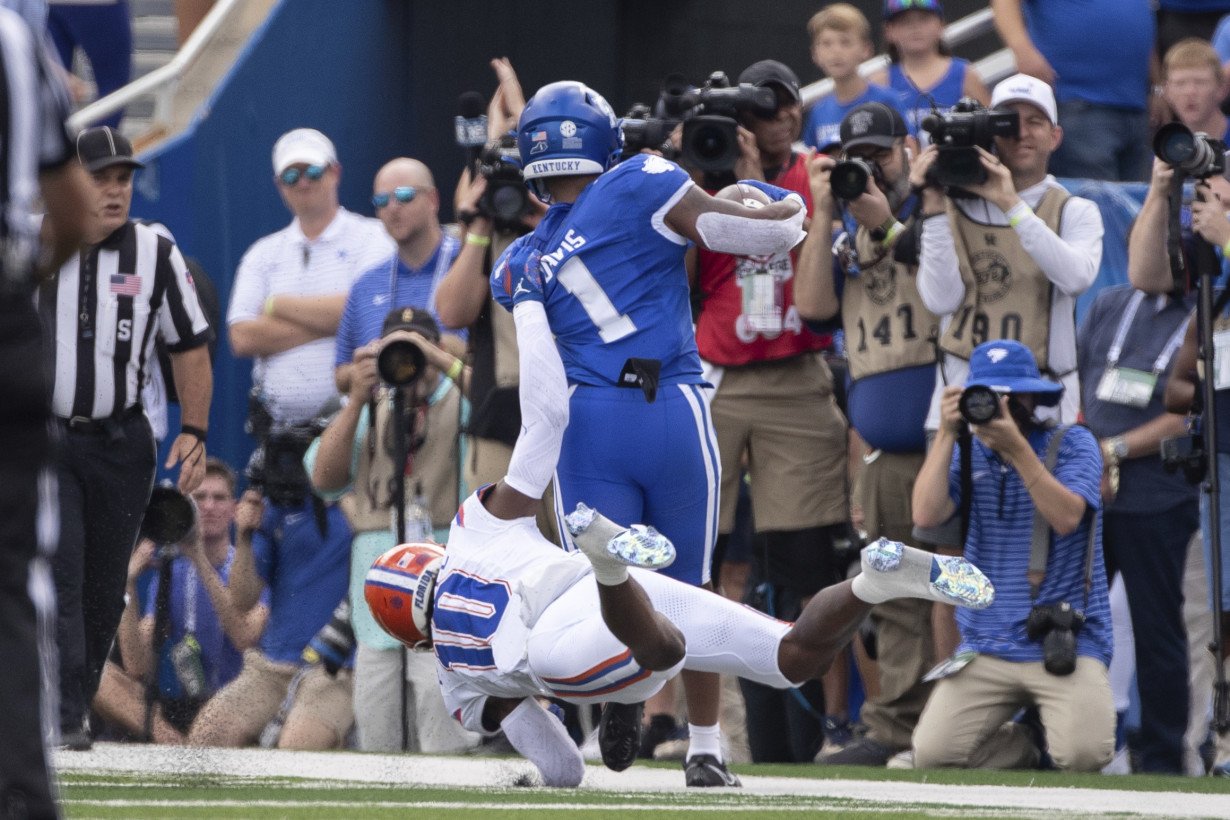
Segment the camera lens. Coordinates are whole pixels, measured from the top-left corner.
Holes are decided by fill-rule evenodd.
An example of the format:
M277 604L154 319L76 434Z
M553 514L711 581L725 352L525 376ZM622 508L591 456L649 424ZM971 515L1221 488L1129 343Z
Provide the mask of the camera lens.
M839 161L833 168L830 178L831 189L835 197L844 200L851 200L856 198L866 191L871 174L871 169L864 160L854 159Z
M167 545L179 543L189 534L195 521L195 509L190 499L171 486L159 485L154 487L140 528L142 535L159 544Z
M1169 165L1181 166L1193 157L1197 150L1195 136L1192 132L1180 123L1170 123L1159 129L1154 139L1154 151L1157 156Z
M527 210L527 193L524 187L519 183L510 184L502 182L490 185L487 198L487 206L494 219L507 223L516 222Z
M378 372L386 383L396 386L406 386L417 380L426 364L423 352L411 341L397 340L386 344L379 354L377 361Z
M979 385L975 385L966 388L962 393L959 402L959 411L963 419L973 426L986 423L999 416L999 394L990 388Z
M714 126L705 125L696 130L691 144L698 156L706 160L716 160L723 156L728 150L728 144L725 133Z

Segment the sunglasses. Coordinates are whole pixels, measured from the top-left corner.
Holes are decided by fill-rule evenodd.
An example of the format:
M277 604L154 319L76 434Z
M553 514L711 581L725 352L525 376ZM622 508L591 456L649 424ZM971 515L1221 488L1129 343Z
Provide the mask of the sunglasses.
M372 198L372 203L377 210L385 208L394 197L398 203L407 204L413 201L418 192L414 187L408 186L399 186L391 192L383 192L374 194Z
M326 166L316 165L310 165L304 170L295 167L291 167L284 170L279 176L281 183L288 187L292 187L298 183L301 178L305 177L311 181L317 181L322 178L326 170Z

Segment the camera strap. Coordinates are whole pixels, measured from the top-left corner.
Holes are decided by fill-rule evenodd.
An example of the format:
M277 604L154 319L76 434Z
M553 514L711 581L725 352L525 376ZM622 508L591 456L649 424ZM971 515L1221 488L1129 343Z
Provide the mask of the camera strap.
M1037 599L1046 574L1052 535L1051 526L1035 505L1031 546L1028 574L1031 601ZM1093 580L1093 562L1096 543L1096 512L1091 508L1087 508L1085 515L1089 528L1084 575L1085 599L1084 607L1087 608L1089 595ZM1044 465L1048 473L1053 473L1063 438L1072 425L1064 425L1054 428L1048 443Z

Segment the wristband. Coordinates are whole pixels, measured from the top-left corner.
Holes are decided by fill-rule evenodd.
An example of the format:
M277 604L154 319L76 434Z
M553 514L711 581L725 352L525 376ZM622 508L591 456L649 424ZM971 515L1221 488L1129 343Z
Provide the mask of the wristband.
M899 221L894 221L893 225L888 229L881 243L882 247L886 248L893 244L897 237L906 230L906 226Z
M491 238L488 236L483 236L472 233L467 233L465 239L465 244L472 245L479 247L486 248L491 245Z
M445 374L448 379L456 383L464 370L464 363L460 358L456 358Z
M181 427L181 434L187 434L196 438L202 443L206 442L207 434L207 430L191 425L183 424Z
M1230 259L1230 239L1226 243L1221 246L1222 253L1224 258Z
M1018 226L1020 222L1033 213L1033 211L1026 202L1022 201L1012 207L1006 215L1008 219L1008 225L1014 228Z
M266 316L273 316L274 310L274 301L275 297L271 294L265 301L263 308L263 314Z

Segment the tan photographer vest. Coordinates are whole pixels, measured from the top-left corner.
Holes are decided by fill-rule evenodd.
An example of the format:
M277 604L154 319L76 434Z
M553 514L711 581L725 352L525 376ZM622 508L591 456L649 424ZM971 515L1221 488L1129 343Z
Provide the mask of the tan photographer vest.
M424 437L422 445L413 455L413 474L406 477L406 494L411 497L419 484L428 499L433 528L448 528L459 505L459 429L460 391L445 379L448 389L437 401L428 405L421 428L415 433ZM393 403L390 391L383 391L366 439L360 443L360 454L352 491L342 499L341 505L355 533L390 529L391 524L392 480L398 467L393 456Z
M842 297L842 321L846 336L846 349L851 379L857 379L884 372L935 362L939 320L925 305L918 291L914 269L894 261L891 248L886 252L865 227L858 227L855 244L860 268L859 275L845 279Z
M1007 225L989 225L977 222L965 215L949 199L947 209L965 292L963 302L956 310L941 339L940 348L967 361L976 346L988 340L1014 339L1029 347L1042 371L1047 372L1053 285L1021 244L1014 228ZM1049 188L1034 211L1051 230L1058 234L1064 205L1070 196L1060 188Z

